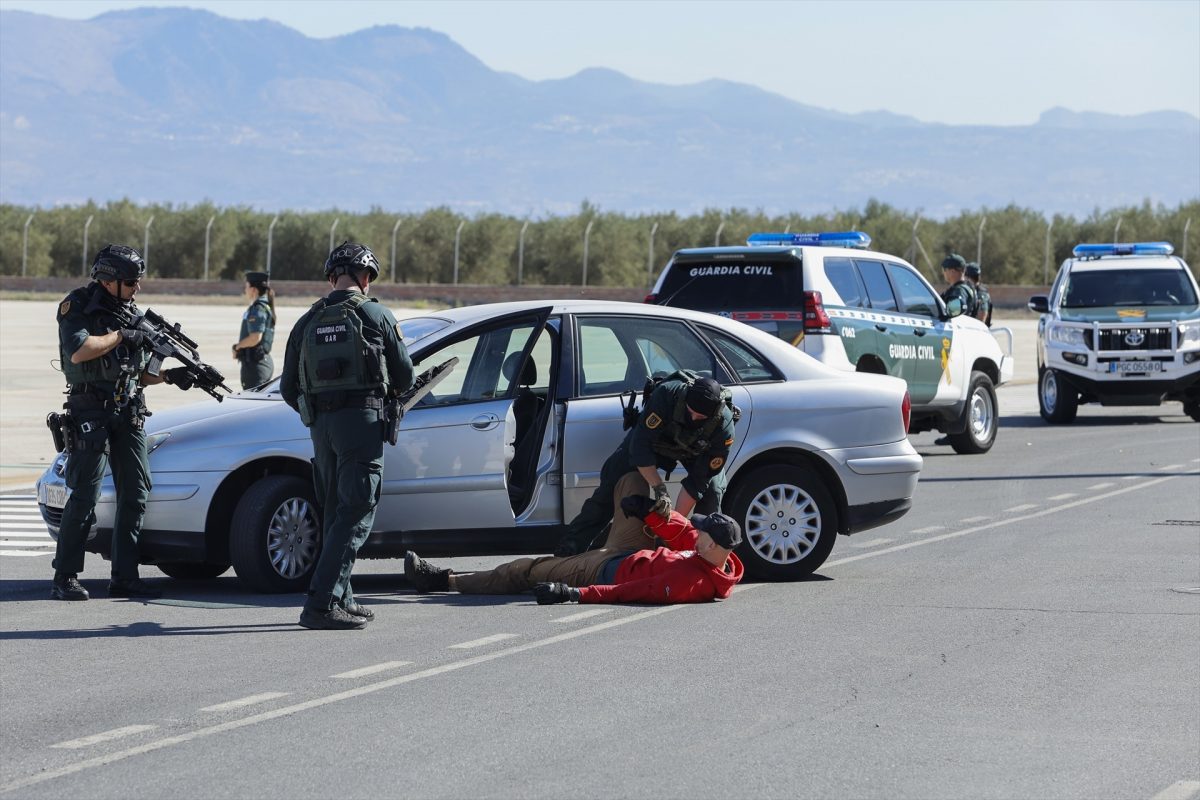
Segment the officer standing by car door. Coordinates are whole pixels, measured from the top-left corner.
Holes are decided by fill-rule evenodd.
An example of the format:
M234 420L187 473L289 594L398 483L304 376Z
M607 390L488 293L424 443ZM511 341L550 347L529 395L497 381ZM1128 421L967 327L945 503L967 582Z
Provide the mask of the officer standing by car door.
M138 541L151 484L144 420L148 413L142 387L166 381L187 390L192 384L192 375L185 366L164 371L157 377L143 373L151 357L144 347L144 332L122 327L113 315L118 309L139 315L134 300L146 267L141 255L131 247L110 244L98 252L91 268L92 283L71 292L59 305L57 313L61 367L68 385L65 407L70 415L72 438L66 464L65 480L69 493L62 515L54 562L53 599L81 601L90 597L77 578L84 565L84 546L95 519L94 511L106 467L110 466L117 499L111 547L111 579L108 585L108 597L155 598L162 593L140 579Z
M298 320L288 339L280 385L281 395L309 428L314 448L314 485L323 516L322 547L299 623L308 629L362 629L375 615L356 601L349 583L357 552L370 533L380 495L383 471L385 426L384 413L388 397L407 390L413 383L413 369L394 314L368 294L370 285L379 275L379 263L370 248L346 241L330 252L323 271L333 290Z
M273 344L276 318L273 289L270 285L268 272L245 272L244 294L251 303L243 315L238 341L233 346L233 357L240 362L240 378L243 390L262 385L270 380L273 374L274 364L271 354Z
M945 279L950 287L941 295L946 304L948 313L952 317L961 315L974 316L976 307L976 295L973 285L965 280L965 272L968 264L961 255L951 254L944 259L941 265Z
M668 517L673 508L686 516L694 512L708 514L718 511L727 485L724 467L734 440L734 416L721 385L709 376L684 379L668 378L655 387L634 425L615 452L605 462L601 470L600 484L568 526L553 555L563 557L583 552L599 545L598 536L614 516L614 489L621 478L632 470L640 473L647 489L655 501L654 509L661 517ZM665 469L668 475L680 463L687 472L676 503L672 504L668 489L658 469Z

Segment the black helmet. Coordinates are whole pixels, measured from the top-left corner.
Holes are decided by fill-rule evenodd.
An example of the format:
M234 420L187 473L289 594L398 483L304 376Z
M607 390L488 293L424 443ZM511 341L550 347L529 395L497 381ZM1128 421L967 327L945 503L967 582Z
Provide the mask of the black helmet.
M966 276L975 279L979 279L981 275L981 270L980 265L976 262L969 262L966 266L965 272Z
M347 240L333 250L330 254L324 266L324 275L327 277L345 274L351 270L367 270L369 274L369 282L378 278L380 271L379 263L373 252L364 245L350 242Z
M686 392L686 405L693 410L707 417L711 417L717 413L721 406L723 401L721 385L715 380L709 377L700 377L689 386Z
M91 279L96 280L114 281L119 280L136 280L144 276L146 271L145 263L140 253L133 248L127 246L110 244L101 249L97 254L91 268Z
M965 271L967 265L965 260L960 254L952 253L945 258L941 264L942 269L953 269Z

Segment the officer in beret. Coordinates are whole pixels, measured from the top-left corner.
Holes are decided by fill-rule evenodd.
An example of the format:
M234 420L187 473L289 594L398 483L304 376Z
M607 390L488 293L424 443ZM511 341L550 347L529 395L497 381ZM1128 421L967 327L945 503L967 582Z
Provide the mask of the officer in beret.
M151 357L142 330L123 328L113 313L122 310L139 316L134 300L146 270L142 255L132 247L110 244L98 252L91 268L92 283L71 292L58 306L57 318L61 367L68 385L66 404L73 427L64 477L69 493L63 510L53 565L55 572L50 596L55 600L86 601L90 595L77 579L84 565L84 546L95 519L94 513L105 471L110 468L117 497L111 548L111 579L108 585L108 597L157 598L162 593L140 579L138 541L151 484L144 420L148 413L142 387L166 381L186 390L193 386L193 374L185 367L163 370L158 377L143 373Z
M987 286L981 283L981 266L976 262L971 262L966 265L965 276L976 292L976 308L975 317L984 322L990 329L992 322L992 316L993 306Z
M233 358L241 363L240 377L243 390L265 384L273 375L273 360L271 356L276 320L274 291L269 282L269 273L250 271L245 273L244 295L250 304L243 316L238 340L233 346Z
M357 552L371 531L382 487L385 429L384 412L389 396L406 391L414 381L413 368L393 312L368 295L370 283L379 277L379 263L369 247L347 241L331 251L323 270L332 290L299 319L289 335L280 382L280 394L310 430L314 451L314 484L323 515L322 547L298 624L306 628L332 630L359 629L375 617L372 611L355 601L350 580Z
M948 312L951 317L962 315L975 316L976 302L976 294L973 286L965 280L966 262L962 256L957 254L951 254L942 261L942 268L945 280L950 286L942 295L947 307Z
M665 379L655 387L634 425L616 450L603 464L599 485L567 528L555 551L555 556L567 556L597 547L599 535L614 516L613 490L621 478L632 471L639 477L638 491L654 497L656 511L665 518L674 508L686 516L695 509L707 514L719 510L727 483L724 466L734 440L733 411L720 384L714 378L686 375ZM677 501L673 504L665 481L658 470L664 469L668 475L679 464L687 471Z

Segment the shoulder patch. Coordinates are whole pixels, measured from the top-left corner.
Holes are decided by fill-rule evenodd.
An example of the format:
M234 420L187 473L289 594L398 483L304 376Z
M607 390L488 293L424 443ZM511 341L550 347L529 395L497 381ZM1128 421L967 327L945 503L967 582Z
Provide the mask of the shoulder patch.
M652 412L646 417L645 423L646 427L653 430L660 426L664 420L656 413Z
M716 470L720 469L724 462L724 457L715 457L710 461L709 465L711 470Z
M72 305L72 301L68 298L61 303L58 310L58 315L61 317L66 316L70 310Z

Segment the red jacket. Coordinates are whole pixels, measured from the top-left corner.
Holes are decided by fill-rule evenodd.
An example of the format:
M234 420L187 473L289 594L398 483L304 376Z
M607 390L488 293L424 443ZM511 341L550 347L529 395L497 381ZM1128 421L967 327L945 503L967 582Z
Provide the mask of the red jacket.
M668 521L653 513L647 514L646 521L651 530L668 545L652 550L640 550L625 558L618 567L614 585L595 585L580 588L580 603L610 603L633 602L664 604L703 602L727 598L743 576L743 565L734 553L730 553L725 569L714 566L693 552L699 533L686 518L673 511Z

